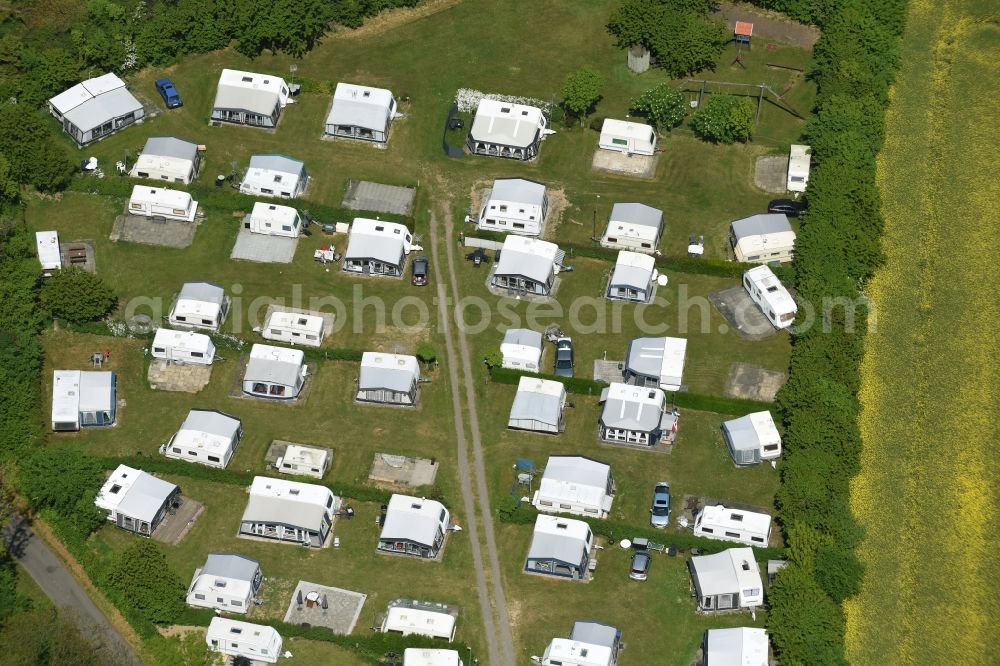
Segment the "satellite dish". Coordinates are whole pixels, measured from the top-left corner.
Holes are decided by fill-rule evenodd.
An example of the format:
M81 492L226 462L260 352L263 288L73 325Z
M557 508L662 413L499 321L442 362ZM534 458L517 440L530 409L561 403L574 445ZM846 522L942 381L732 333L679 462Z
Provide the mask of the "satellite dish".
M660 274L656 279L657 284L661 287L667 286L668 282L668 278L665 274Z
M628 539L622 539L619 544L619 546L623 549L628 549L630 548L632 544L630 540Z

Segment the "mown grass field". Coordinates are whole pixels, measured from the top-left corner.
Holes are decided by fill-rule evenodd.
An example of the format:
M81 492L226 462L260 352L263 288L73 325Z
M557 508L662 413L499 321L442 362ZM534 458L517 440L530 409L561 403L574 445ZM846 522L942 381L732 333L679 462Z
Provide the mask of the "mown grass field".
M995 5L979 0L944 3L916 0L911 4L900 75L892 93L885 148L877 165L886 223L884 240L887 262L869 286L879 319L867 338L862 374L862 470L852 489L852 507L867 531L859 553L867 568L861 593L847 603L847 653L853 664L995 664L990 648L1000 606L996 592L995 530L998 515L995 421L1000 402L996 362L1000 339L1000 309L995 291L1000 288L992 239L1000 238L1000 221L995 210L1000 185L980 168L994 161L998 146L994 101L1000 89L1000 76L992 58L1000 35L995 19Z
M304 160L314 180L300 208L313 202L337 207L351 178L418 186L414 229L426 239L428 210L465 210L473 190L497 177L520 176L543 181L568 201L560 222L549 230L551 238L587 243L595 215L600 230L615 201L640 201L665 209L664 253L683 254L689 233L705 234L708 256L724 257L729 221L762 210L770 196L753 187L753 159L766 152L783 152L801 131L801 120L765 105L757 142L746 146L715 146L698 141L684 128L665 138L655 178L641 181L590 171L598 134L590 129L557 127L530 165L487 158L448 159L441 151L443 122L458 87L557 100L566 75L584 63L596 67L605 77L604 96L594 115L623 118L632 97L665 80L659 71L632 76L604 28L613 2L582 3L468 0L404 24L384 17L358 32L338 31L302 60L266 55L250 61L229 50L186 59L169 69L141 71L129 81L137 95L161 110L154 118L80 151L81 158L95 154L112 180L114 161L137 154L148 136L175 135L207 145L200 185L245 166L251 154L281 152ZM95 455L154 455L192 407L219 409L243 418L246 436L231 464L232 469L264 472L263 453L274 438L333 447L335 460L327 479L363 485L376 450L435 458L441 463L436 483L461 523L458 474L446 363L435 372L416 411L359 407L351 402L357 364L330 361L320 366L304 403L289 407L229 396L239 374L235 355L215 365L211 383L198 395L151 391L145 381L146 360L140 342L62 332L46 334L45 395L55 367L84 368L92 351L112 349L110 367L119 371L120 423L114 428L50 437L51 445L82 448ZM140 296L161 303L164 313L183 281L215 281L239 298L225 329L253 342L254 309L266 299L334 298L347 306L327 346L411 352L428 341L444 354L432 289L414 289L407 281L350 278L312 262L312 249L332 239L317 235L301 239L294 263L272 266L228 259L239 226L235 211L210 209L189 248L179 250L110 241L108 235L125 202L118 197L70 192L57 199L31 199L27 215L32 230L56 229L64 240L89 239L95 243L98 273L114 284L125 302ZM210 550L236 550L259 559L273 586L260 617L283 615L294 582L301 578L370 594L356 631L366 632L375 612L398 595L462 605L457 639L480 652L485 648L466 531L452 536L441 564L375 556L375 505L356 504L358 519L336 525L342 549L312 551L234 538L246 500L243 488L175 477L185 493L208 507L181 545L167 549L170 565L185 582ZM497 535L520 663L584 617L614 622L627 630L624 663L688 663L706 627L749 624L746 614L707 618L694 614L683 558L658 558L648 584L627 585L626 554L605 550L594 584L576 585L519 575L531 528L502 524ZM611 462L619 486L614 517L644 526L652 483L667 478L678 495L689 492L771 507L779 476L772 468L735 469L718 434L721 414L683 412L678 446L670 456L601 446L596 440L597 400L575 397L566 432L556 439L506 431L514 387L477 385L492 501L510 492L510 464L521 455L543 464L550 453L580 453ZM384 151L365 144L320 140L330 95L305 92L286 110L276 131L208 124L219 70L228 67L286 75L292 62L310 83L356 82L384 86L412 99ZM693 298L736 284L733 280L671 273L666 306L624 306L621 328L576 335L559 316L539 316L539 327L556 320L576 338L578 375L589 377L594 358L623 358L629 339L642 333L634 315L690 340L685 381L695 393L721 394L731 364L740 361L785 371L790 347L784 334L753 343L719 330L724 321L709 303L689 308L686 328L678 304L682 287ZM811 105L813 86L765 62L805 66L809 52L780 45L745 54L746 70L733 65L730 51L703 77L773 85L803 111ZM567 311L583 295L601 299L609 264L577 258L556 299ZM463 262L458 274L462 295L484 298L498 324L500 300L483 287L488 271ZM363 297L378 296L388 306L414 298L395 326L378 327L375 306L355 309ZM306 663L355 663L334 647L307 642L292 651ZM167 112L156 98L152 81L170 75L185 99L185 107ZM109 557L135 537L105 526L90 542L95 552ZM496 348L503 334L493 327L471 336L474 363ZM546 27L544 39L524 39L524 16ZM432 317L415 327L421 305ZM431 280L443 279L443 267L433 266ZM593 317L585 307L579 316L586 327ZM38 418L48 419L48 400ZM342 252L345 237L333 238Z

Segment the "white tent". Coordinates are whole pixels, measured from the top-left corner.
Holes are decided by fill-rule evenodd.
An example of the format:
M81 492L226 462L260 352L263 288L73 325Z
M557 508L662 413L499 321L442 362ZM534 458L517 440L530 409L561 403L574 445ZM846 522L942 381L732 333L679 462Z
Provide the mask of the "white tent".
M332 529L335 517L340 509L341 501L328 487L316 484L304 483L287 479L256 476L251 484L247 504L241 520L239 535L299 544L314 547L323 547Z
M212 365L216 347L209 336L189 331L178 331L162 328L156 330L151 348L151 357L174 362L201 365Z
M50 275L57 270L62 269L62 264L58 234L56 231L40 231L36 233L36 248L43 275Z
M475 154L523 160L530 160L537 155L540 143L547 126L547 122L542 110L536 107L483 98L479 102L467 142L467 146L471 153Z
M606 119L602 126L599 143L601 149L618 151L627 154L634 154L648 156L655 154L657 140L656 133L651 126L644 124L612 119Z
M107 512L107 519L123 529L149 537L166 516L169 506L179 501L180 491L178 486L155 477L143 471L120 464L108 478L96 496L94 502L97 507Z
M192 222L196 216L198 203L194 201L189 193L158 187L135 185L128 204L128 212L133 215L148 217L161 217L167 219Z
M396 115L396 102L390 90L339 82L335 88L332 105L325 124L325 133L332 136L364 140L379 143L387 143L391 123Z
M272 399L292 399L298 396L305 382L307 370L303 352L299 350L260 344L253 344L244 374L242 386L243 392L253 396Z
M402 224L356 217L351 225L347 248L343 255L343 271L372 275L401 276L406 254L418 247L413 244L413 238L408 228Z
M112 72L82 82L48 100L49 111L61 124L64 129L81 147L137 122L141 122L144 117L144 106L127 90L125 82Z
M541 333L527 329L508 329L505 333L500 349L503 368L523 370L533 372L539 372L543 346Z

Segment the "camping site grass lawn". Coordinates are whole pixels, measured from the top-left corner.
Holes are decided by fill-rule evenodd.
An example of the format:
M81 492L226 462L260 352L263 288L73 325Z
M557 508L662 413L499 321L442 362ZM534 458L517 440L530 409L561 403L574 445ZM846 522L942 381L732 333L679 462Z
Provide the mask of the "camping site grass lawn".
M577 377L593 378L593 360L598 359L624 360L631 338L647 336L673 336L686 338L688 342L684 381L692 392L722 395L732 363L744 362L775 370L786 371L790 348L787 334L780 332L764 340L746 341L735 332L708 299L710 293L738 285L738 280L689 274L667 273L669 280L667 287L657 287L656 302L646 305L626 304L606 299L603 294L613 265L602 261L577 257L566 261L574 266L574 271L560 273L555 303L533 303L495 296L485 287L491 265L476 266L464 260L458 270L466 295L479 297L489 304L498 304L487 311L470 302L463 311L465 319L476 334L472 338L474 357L479 362L498 347L508 327L525 327L540 331L555 322L573 339ZM548 354L545 371L551 372L552 354Z
M912 664L985 663L998 612L995 546L998 509L995 421L1000 402L996 361L1000 320L995 249L982 240L1000 235L995 203L1000 195L996 177L983 177L982 166L995 162L997 146L994 100L1000 89L1000 77L991 56L999 37L994 3L972 0L944 4L919 0L910 4L901 62L887 118L886 142L876 171L885 214L885 262L867 289L879 318L867 336L861 374L861 470L852 487L851 506L867 534L858 551L866 570L860 593L847 602L847 658L854 664Z
M664 138L655 177L644 181L590 170L598 133L587 128L556 126L532 164L473 157L447 159L441 149L443 122L458 87L557 101L566 75L586 63L604 74L605 90L593 117L623 117L633 96L667 80L659 70L633 76L604 28L614 2L468 1L387 30L337 31L301 60L265 54L252 61L228 50L192 57L168 68L146 70L129 79L134 93L159 112L138 125L78 152L80 158L96 155L110 180L117 160L134 157L149 136L175 135L207 146L199 186L244 167L254 153L282 153L304 160L314 181L298 208L313 202L339 207L349 179L418 186L413 228L425 236L429 208L466 209L472 192L498 177L519 176L544 182L567 205L546 233L550 239L588 242L595 219L600 232L615 201L639 201L664 209L666 228L661 248L668 255L683 254L689 234L705 234L707 256L725 257L728 222L762 210L770 196L753 188L753 162L758 155L782 151L801 131L803 121L765 104L754 144L718 147L695 140L685 127ZM433 373L416 411L359 407L351 402L357 364L330 361L318 369L303 405L270 404L229 396L238 379L236 357L217 362L210 385L197 395L152 391L145 383L146 360L139 341L56 332L46 334L45 396L49 394L52 368L84 368L92 351L111 349L123 405L117 427L50 437L50 445L82 448L95 455L154 455L192 407L219 409L243 418L246 436L231 464L234 469L264 472L263 453L274 438L334 448L333 467L327 479L364 484L375 451L432 457L442 462L436 482L454 515L461 507L445 368ZM427 340L443 352L431 289L413 289L406 280L351 278L313 263L312 250L332 240L318 235L301 239L293 264L266 265L228 259L238 231L238 212L209 208L190 247L180 250L109 241L110 228L126 201L112 196L67 193L56 199L31 198L26 215L32 230L56 229L63 240L93 240L99 274L116 286L125 303L142 296L152 305L118 314L165 314L182 282L204 280L220 283L237 300L225 329L251 341L267 298L307 307L312 297L343 303L327 346L409 352ZM374 555L374 505L358 505L358 519L335 526L342 548L316 551L234 538L245 501L243 488L175 478L189 496L206 504L206 512L179 546L166 549L171 566L185 582L210 550L236 550L261 560L270 588L262 613L271 618L284 614L294 581L303 578L370 594L357 629L364 633L376 612L397 595L461 604L458 639L481 651L484 632L473 585L467 531L451 535L443 562L429 563ZM626 663L688 663L705 627L748 624L744 614L707 619L694 614L682 559L657 558L650 582L626 586L626 554L605 549L595 582L581 586L521 575L531 526L501 525L502 565L520 655L539 654L553 636L566 634L576 619L594 618L626 628ZM665 477L678 495L690 492L770 507L778 476L769 466L739 471L731 465L718 432L721 415L683 411L678 444L671 456L601 446L596 440L597 400L574 396L566 433L556 439L505 430L514 386L477 386L493 500L509 492L513 459L531 456L541 467L549 453L579 453L612 463L619 487L615 516L644 525L652 483ZM539 315L539 327L556 320L575 338L578 374L589 378L595 357L623 358L629 339L640 334L634 315L642 309L648 322L668 324L663 334L689 337L685 383L698 393L721 393L732 362L742 361L784 371L789 345L784 335L753 343L717 331L723 320L707 303L707 321L692 307L686 333L680 321L679 288L699 298L733 281L669 273L670 285L659 292L669 306L624 306L621 330L585 333L572 330L566 317ZM293 62L310 90L285 110L276 131L231 126L211 127L208 121L220 69L227 67L285 75ZM384 150L362 143L320 140L333 84L339 80L388 87L400 98L411 97ZM811 55L804 50L778 45L746 53L746 68L734 67L728 51L707 79L769 84L800 111L811 106L814 87L795 73L766 67L768 61L803 67ZM565 307L583 295L601 299L609 264L575 258L575 272L565 274L557 300ZM501 301L483 287L488 271L463 263L458 273L463 295L483 297L491 310ZM296 657L354 665L333 646L297 641ZM164 74L174 78L186 106L165 112L152 84ZM135 537L105 526L91 542L96 551L109 556ZM471 337L475 361L494 349L503 335L492 327ZM372 295L391 307L411 296L399 322L381 327ZM545 28L545 38L524 40L524 17ZM441 279L444 267L432 267L432 280ZM591 323L593 314L584 307L579 319ZM512 307L519 318L527 311L524 303ZM341 252L347 239L332 237ZM469 230L457 215L456 230ZM48 400L39 417L48 421ZM421 307L431 315L419 322Z

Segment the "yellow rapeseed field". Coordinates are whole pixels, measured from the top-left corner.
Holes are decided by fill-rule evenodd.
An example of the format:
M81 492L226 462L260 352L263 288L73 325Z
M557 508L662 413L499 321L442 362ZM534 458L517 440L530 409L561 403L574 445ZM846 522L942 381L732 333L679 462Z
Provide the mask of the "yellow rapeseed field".
M852 508L867 531L859 553L867 569L860 595L847 603L847 654L852 664L1000 664L994 633L1000 626L1000 558L995 554L1000 527L998 492L1000 445L1000 186L1000 125L996 102L1000 96L1000 33L992 0L937 1L912 0L903 48L903 65L892 94L885 147L877 165L886 223L884 246L887 260L867 289L876 309L876 321L866 341L861 394L862 468L852 487Z

